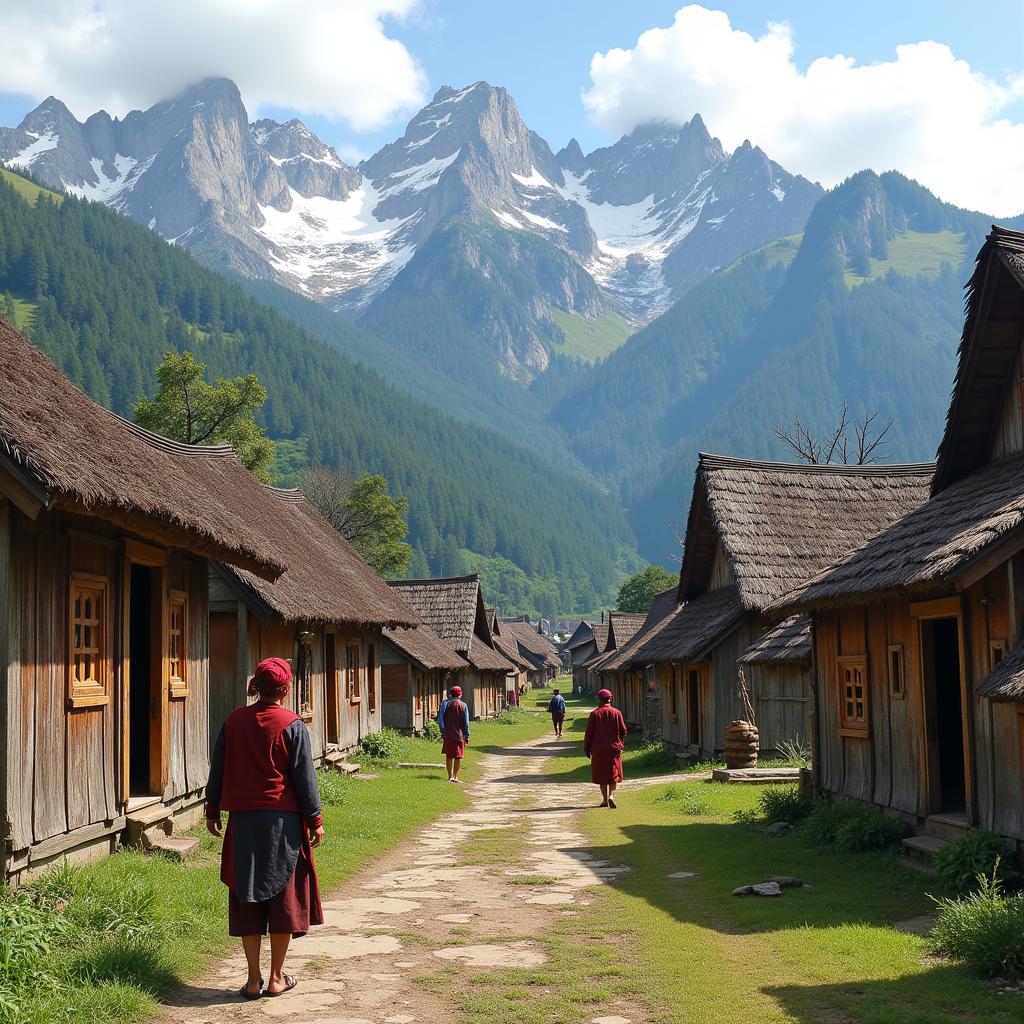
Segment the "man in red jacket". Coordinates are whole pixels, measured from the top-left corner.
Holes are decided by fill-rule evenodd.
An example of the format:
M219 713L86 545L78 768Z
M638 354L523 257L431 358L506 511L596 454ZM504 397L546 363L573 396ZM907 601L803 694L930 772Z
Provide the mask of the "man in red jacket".
M462 688L457 685L450 689L448 698L439 709L438 721L442 732L442 750L445 756L449 782L461 784L459 777L465 746L470 737L469 709L462 699Z
M297 979L283 970L289 942L324 921L312 851L324 836L320 800L307 730L300 717L282 706L293 674L287 661L271 657L258 664L248 692L259 700L232 712L222 728L214 750L207 788L206 821L210 834L221 836L221 810L230 812L222 850L221 880L229 887L229 934L241 938L248 965L248 981L239 992L245 999L279 996L297 986ZM271 968L265 989L260 967L262 935L270 932Z
M622 753L627 732L625 721L620 711L611 705L612 693L606 689L600 689L598 693L599 706L589 716L584 739L584 753L591 759L592 781L600 787L602 798L601 807L617 808L614 796L618 783L623 780Z

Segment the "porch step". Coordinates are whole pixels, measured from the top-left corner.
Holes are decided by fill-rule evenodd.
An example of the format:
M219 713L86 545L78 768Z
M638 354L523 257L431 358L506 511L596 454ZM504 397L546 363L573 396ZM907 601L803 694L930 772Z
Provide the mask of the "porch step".
M358 764L340 761L333 764L332 767L337 771L350 776L357 774L361 771L361 766Z
M159 832L169 836L173 830L173 814L167 807L160 803L156 803L136 811L129 812L126 819L126 830L128 846L145 846L145 835Z
M200 837L192 836L176 836L144 832L143 837L143 847L148 852L158 852L177 860L184 861L193 857L198 852L200 845Z
M922 833L944 840L954 840L961 837L967 830L969 825L966 813L957 813L941 813L929 815L925 820L922 829Z
M790 768L780 767L773 768L713 769L712 774L712 781L721 783L734 784L761 785L799 782L800 768Z
M930 862L939 851L948 845L948 841L932 835L920 834L905 838L901 841L905 851L910 855Z

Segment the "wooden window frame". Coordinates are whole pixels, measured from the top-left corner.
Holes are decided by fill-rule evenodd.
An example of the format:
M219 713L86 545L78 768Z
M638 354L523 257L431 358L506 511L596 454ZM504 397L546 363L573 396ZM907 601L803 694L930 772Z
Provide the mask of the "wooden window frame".
M188 662L189 618L188 613L188 594L182 590L170 589L167 608L167 665L168 695L169 699L186 699L189 695ZM181 647L179 660L181 669L181 675L175 675L173 669L175 659L172 656L171 645L176 632L173 628L175 609L181 607L181 622L180 639Z
M840 736L855 738L868 738L870 726L870 694L866 654L839 656L837 660L838 674ZM861 719L848 717L846 713L847 696L844 669L859 667L861 672L863 693L861 702L863 706L863 715Z
M994 670L999 663L1005 658L1008 645L1006 640L1000 639L990 639L988 644L989 654L989 671Z
M361 676L362 669L360 645L359 640L346 642L346 683L347 697L350 704L358 704L362 701ZM352 662L353 651L354 653L354 668Z
M682 688L681 677L681 671L678 666L672 665L670 669L669 678L669 703L668 708L670 720L673 724L678 724L679 700L680 692Z
M889 690L890 696L894 699L904 700L906 696L906 665L905 646L901 641L887 645L887 667Z
M702 704L704 684L706 676L704 667L700 665L694 666L687 665L683 678L683 684L685 688L685 695L687 738L688 745L700 748L702 741Z
M66 705L68 709L96 708L108 705L111 700L111 665L108 647L110 586L108 577L84 572L74 571L69 574L68 587L67 655L66 662ZM96 630L95 647L96 665L100 676L93 685L77 683L75 677L75 652L86 648L75 648L75 597L79 588L100 593L101 610L92 627Z
M377 653L375 644L371 642L367 644L366 671L366 687L368 712L372 714L376 713L378 705L375 681L377 666Z

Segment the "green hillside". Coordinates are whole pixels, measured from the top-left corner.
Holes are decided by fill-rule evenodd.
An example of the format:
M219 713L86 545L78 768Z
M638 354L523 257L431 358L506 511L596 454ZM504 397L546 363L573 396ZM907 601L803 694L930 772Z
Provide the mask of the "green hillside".
M34 206L38 201L41 195L45 195L49 199L58 204L62 202L64 198L62 194L54 192L6 168L0 167L0 181L10 186L23 198Z
M552 319L565 337L554 341L558 351L566 357L592 363L606 357L625 342L631 333L631 328L622 317L614 313L601 314L595 317L587 317L577 314L570 314L560 310L553 310Z
M294 473L306 452L311 461L385 474L394 493L408 496L415 570L439 573L456 571L466 550L488 558L506 558L523 572L541 606L516 606L501 592L487 595L509 611L554 613L595 607L611 599L626 569L636 562L633 537L621 510L600 489L490 430L460 423L385 382L372 369L355 362L255 298L240 285L199 265L190 255L107 208L69 198L60 203L29 197L6 182L0 184L0 296L17 317L24 301L37 307L29 336L80 386L99 402L125 415L140 394L153 392L155 368L167 349L192 349L214 377L256 372L271 395L260 416L271 437L290 441L279 454L288 472ZM544 586L557 579L557 600Z
M887 240L886 253L882 258L868 256L869 272L862 276L849 269L844 272L844 280L848 288L852 288L871 280L875 280L890 272L908 276L922 275L933 278L937 276L945 263L954 268L961 266L967 254L966 233L950 230L931 232L908 230L897 233L891 240Z

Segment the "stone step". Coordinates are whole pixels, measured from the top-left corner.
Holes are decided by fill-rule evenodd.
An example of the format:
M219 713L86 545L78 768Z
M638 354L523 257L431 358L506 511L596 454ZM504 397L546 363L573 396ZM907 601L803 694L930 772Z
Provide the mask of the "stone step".
M152 834L143 832L143 847L148 852L158 852L177 860L184 861L195 856L200 847L200 838L195 836L172 836L159 833Z
M173 830L173 815L169 808L158 803L135 812L129 813L126 818L126 836L128 845L133 846L144 845L146 835L158 832L168 836Z
M799 782L800 768L742 768L740 769L713 769L712 774L712 781L720 783L758 785Z
M361 770L361 766L358 764L340 761L333 764L332 766L335 770L350 776L358 774Z
M948 841L932 835L921 834L902 839L902 845L908 854L929 862L942 848L948 845Z

